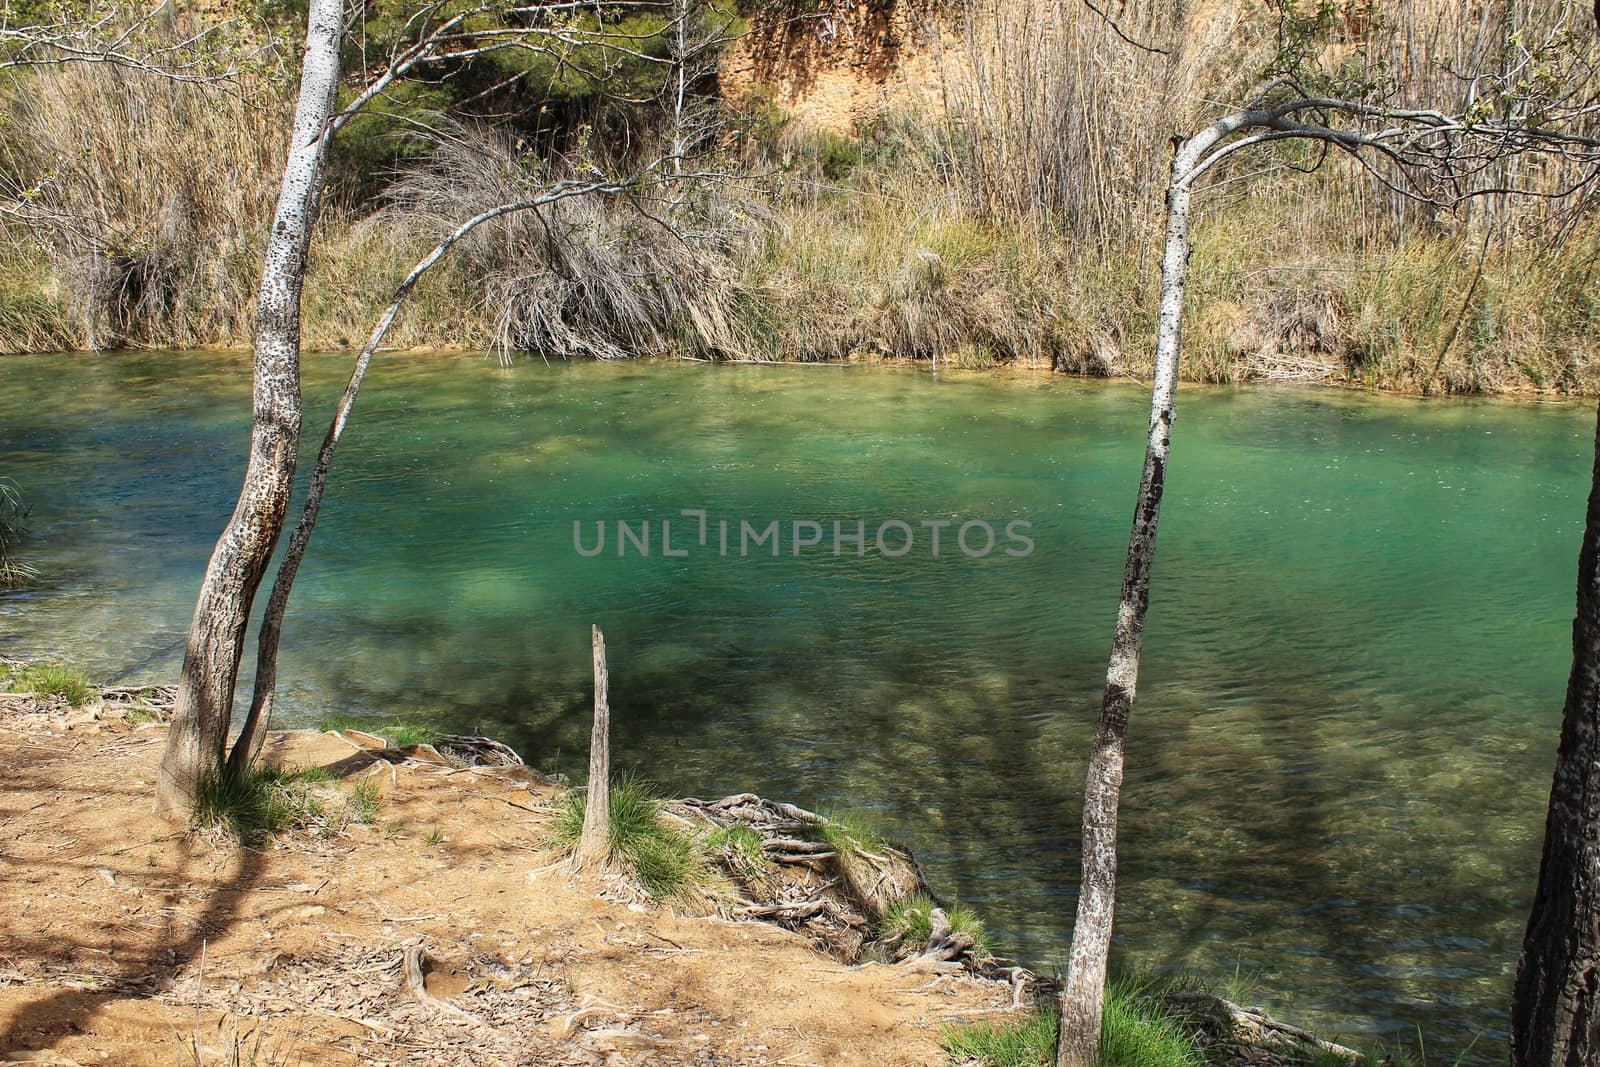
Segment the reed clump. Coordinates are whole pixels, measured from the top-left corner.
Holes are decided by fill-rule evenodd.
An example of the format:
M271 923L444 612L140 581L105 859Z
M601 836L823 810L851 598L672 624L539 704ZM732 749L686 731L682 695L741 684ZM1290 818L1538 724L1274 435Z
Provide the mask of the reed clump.
M48 267L49 281L26 296L36 304L27 324L0 313L9 348L65 339L83 348L134 346L176 347L247 342L265 226L275 199L289 112L283 89L265 81L247 96L108 66L78 65L28 75L9 95L0 141L0 173L26 227L9 232L34 261Z
M1264 9L1241 0L1174 5L1132 0L1111 21L1071 0L940 0L937 54L947 102L939 113L882 113L847 133L813 129L758 90L706 126L691 169L715 172L716 181L655 182L619 196L575 198L481 228L418 286L388 343L570 357L674 356L781 360L908 359L967 369L1017 366L1103 376L1147 375L1154 343L1156 274L1168 143L1284 61L1403 104L1464 107L1464 83L1447 72L1484 67L1518 26L1552 14L1556 0L1476 15L1438 0ZM1285 148L1222 171L1197 199L1183 374L1192 380L1333 382L1416 392L1600 391L1595 355L1597 227L1584 192L1536 198L1484 197L1455 215L1417 206L1351 162ZM5 95L0 177L24 210L3 225L10 253L0 264L0 350L247 345L260 253L287 131L287 87L266 79L242 96L94 66L30 73ZM436 110L370 119L336 149L340 192L325 205L302 303L307 348L358 346L405 271L443 233L473 213L567 175L633 168L671 133L641 118L623 158L596 135L529 139L465 120L438 86L393 105ZM1503 163L1472 178L1556 194L1574 178L1566 166ZM1280 16L1308 29L1288 60ZM382 135L382 173L369 142Z

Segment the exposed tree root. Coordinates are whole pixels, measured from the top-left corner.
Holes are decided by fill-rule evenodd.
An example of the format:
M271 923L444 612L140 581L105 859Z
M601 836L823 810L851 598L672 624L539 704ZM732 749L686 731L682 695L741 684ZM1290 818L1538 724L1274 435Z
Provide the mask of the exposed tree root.
M1364 1062L1362 1054L1351 1048L1325 1040L1306 1030L1271 1018L1261 1008L1243 1007L1217 995L1199 990L1169 992L1164 998L1168 1005L1188 1019L1198 1044L1221 1053L1225 1062L1280 1067L1304 1063L1308 1051L1341 1058L1353 1064Z

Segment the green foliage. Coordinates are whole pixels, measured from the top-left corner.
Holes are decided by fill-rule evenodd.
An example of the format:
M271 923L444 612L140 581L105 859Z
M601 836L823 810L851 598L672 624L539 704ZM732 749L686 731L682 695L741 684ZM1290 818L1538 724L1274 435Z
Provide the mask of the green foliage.
M13 691L30 693L42 697L58 696L73 706L81 706L96 698L96 688L83 671L63 665L51 663L38 663L12 669L6 682Z
M829 844L843 857L862 850L878 851L886 847L885 839L858 817L853 815L829 815L815 826L815 833L818 839Z
M876 935L879 940L898 943L916 950L927 943L932 933L931 913L937 904L926 896L919 895L893 904L878 924ZM973 939L975 952L980 956L989 951L988 936L983 922L971 908L957 904L944 909L953 933L966 934Z
M893 904L880 922L877 929L877 936L881 940L902 942L910 946L925 945L932 933L931 912L935 904L925 896L918 896Z
M749 863L765 863L766 858L763 848L763 840L760 835L748 827L740 825L731 827L719 827L711 831L706 838L706 846L709 851L730 853Z
M610 787L610 820L608 841L613 856L622 861L653 897L686 899L715 882L715 874L707 859L703 841L691 833L667 823L661 816L661 799L650 785L630 776ZM584 792L569 789L557 810L552 831L559 846L569 851L575 848L581 835L587 799Z
M335 714L318 719L317 728L324 731L340 732L353 729L365 732L371 728L371 724L352 716L341 714Z
M438 728L418 723L396 720L377 722L343 714L335 714L318 720L318 728L325 731L337 731L354 730L383 737L395 747L403 747L422 744L433 745L443 734Z
M369 778L351 785L349 805L357 822L370 825L374 822L383 800L380 784L374 779Z
M8 479L0 478L0 588L18 585L33 575L33 571L15 558L14 552L17 545L27 532L24 522L29 512L15 483Z
M226 768L199 785L191 812L191 824L198 829L220 828L247 842L259 836L311 825L325 813L322 797L312 787L316 779L305 771L256 766L236 775Z
M1277 49L1264 73L1266 77L1291 79L1295 84L1284 92L1356 99L1387 95L1397 87L1394 78L1370 53L1368 45L1381 31L1383 12L1372 0L1269 0L1277 18ZM1334 44L1353 46L1329 49Z
M1039 1007L1021 1024L991 1022L965 1027L947 1025L941 1026L941 1036L947 1051L955 1061L977 1060L986 1067L1047 1067L1054 1062L1058 1025L1058 1016L1051 1008ZM1143 1067L1159 1067L1152 1063Z
M384 727L381 732L395 747L406 747L416 745L434 745L443 734L439 729L425 725L401 722Z
M426 153L426 142L417 136L418 127L433 121L451 102L451 93L444 87L403 80L359 111L337 135L329 159L329 185L344 202L354 205L365 203L376 197L391 171L421 158ZM340 105L348 105L356 95L348 89L341 92Z
M1205 1067L1205 1058L1187 1033L1181 1019L1161 1007L1156 987L1138 980L1113 978L1107 987L1103 1013L1101 1044L1101 1067ZM987 1067L1047 1067L1054 1062L1059 1018L1053 1006L1040 1006L1022 1023L984 1023L969 1027L944 1026L941 1032L947 1051L957 1060L978 1060Z
M838 182L848 177L863 161L862 144L856 138L830 132L819 134L818 156L823 176L830 181Z
M717 827L706 835L703 843L704 851L747 888L759 887L758 891L770 888L778 867L764 851L762 836L747 826Z
M1103 1067L1204 1067L1205 1061L1180 1019L1164 1008L1159 999L1164 987L1136 978L1113 976L1107 987L1102 1019L1101 1056Z

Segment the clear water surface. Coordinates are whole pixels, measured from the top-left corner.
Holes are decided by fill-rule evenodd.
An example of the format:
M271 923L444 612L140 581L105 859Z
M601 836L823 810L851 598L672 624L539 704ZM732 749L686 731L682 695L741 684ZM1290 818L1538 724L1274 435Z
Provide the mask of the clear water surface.
M540 766L583 774L591 621L607 630L618 757L677 794L747 790L862 816L912 845L938 887L987 914L1000 944L1031 961L1061 959L1073 916L1080 778L1102 681L1146 419L1147 394L1131 384L852 368L523 363L508 369L478 357L382 356L361 399L287 623L283 655L287 723L333 714L416 719L504 737ZM1270 1007L1350 1037L1415 1038L1452 1055L1480 1034L1465 1063L1501 1060L1508 989L1531 892L1568 658L1573 583L1595 416L1586 405L1403 400L1321 391L1183 389L1125 791L1117 951L1128 962L1248 979ZM236 355L162 353L0 359L0 467L35 503L28 557L44 577L32 591L0 597L0 651L67 658L112 678L172 679L204 560L237 492L248 428L248 363ZM343 379L347 357L308 359L308 456ZM990 521L1000 543L972 559L950 540L969 519ZM737 550L740 520L759 530L779 520L783 554ZM651 556L615 555L616 521L651 525ZM901 557L877 551L876 526L904 520L917 539ZM574 551L573 523L607 523L606 551L591 558ZM867 523L867 553L832 548L832 521ZM1028 521L1033 553L1006 555L1005 523ZM792 522L822 523L823 543L792 554ZM937 558L922 521L950 520ZM709 513L705 547L684 508ZM662 519L685 557L661 555ZM729 555L718 553L718 519L732 522Z

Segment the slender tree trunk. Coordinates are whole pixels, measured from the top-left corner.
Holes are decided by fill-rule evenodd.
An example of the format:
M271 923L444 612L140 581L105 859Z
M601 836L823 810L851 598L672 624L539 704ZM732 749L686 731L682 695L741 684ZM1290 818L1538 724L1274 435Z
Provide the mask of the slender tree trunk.
M532 199L499 205L466 220L417 262L400 283L356 361L319 452L300 517L283 556L259 630L257 662L251 706L227 762L230 772L240 773L258 757L275 703L278 655L283 619L299 566L316 525L335 453L372 359L416 284L464 237L483 224L513 213L531 210L569 197L619 191L629 183L602 181L567 181Z
M301 85L281 191L264 262L254 333L253 425L248 467L236 510L220 536L203 580L190 629L168 743L158 772L157 807L172 814L186 811L198 785L221 771L239 665L252 603L283 527L293 484L302 414L299 376L300 302L306 252L321 196L326 145L324 132L334 105L339 77L343 0L311 0Z
M1151 418L1104 695L1087 773L1082 830L1082 877L1066 982L1062 991L1058 1067L1093 1067L1098 1063L1104 989L1113 921L1117 860L1117 817L1124 762L1124 743L1135 693L1178 380L1183 289L1189 253L1187 232L1190 194L1187 178L1188 153L1181 150L1173 166L1173 181L1167 193L1167 225Z
M587 866L603 862L609 853L609 780L610 776L608 678L603 633L594 625L592 632L595 695L585 815L576 857L580 865Z
M228 759L229 772L241 773L257 758L266 734L276 696L277 662L283 619L292 587L316 524L335 452L373 357L418 279L467 231L465 227L450 236L414 267L399 287L358 357L321 446L301 514L279 567L259 631L257 661L251 705L244 724Z
M1517 973L1512 1004L1511 1059L1514 1067L1589 1067L1600 1062L1600 428L1597 424L1596 458L1578 566L1576 618L1573 627L1573 658L1547 818L1539 879Z

